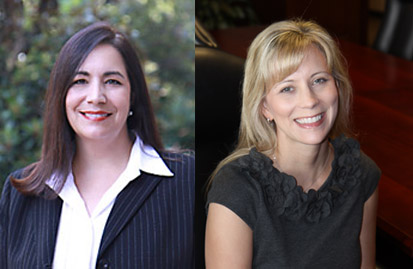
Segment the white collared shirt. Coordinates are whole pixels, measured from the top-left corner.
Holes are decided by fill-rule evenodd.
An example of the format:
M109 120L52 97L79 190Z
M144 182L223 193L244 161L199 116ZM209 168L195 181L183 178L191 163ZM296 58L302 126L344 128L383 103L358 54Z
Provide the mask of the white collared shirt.
M116 198L119 193L127 186L129 182L135 179L140 175L142 171L152 174L163 176L173 176L173 174L162 160L159 155L152 147L143 145L140 139L137 137L131 151L126 169L122 173L118 178L102 197L89 217L86 206L75 184L72 173L69 174L65 183L59 195L63 202L59 225L56 242L53 264L53 269L74 268L80 269L95 268L99 248L105 225ZM50 180L46 183L53 188L53 180Z

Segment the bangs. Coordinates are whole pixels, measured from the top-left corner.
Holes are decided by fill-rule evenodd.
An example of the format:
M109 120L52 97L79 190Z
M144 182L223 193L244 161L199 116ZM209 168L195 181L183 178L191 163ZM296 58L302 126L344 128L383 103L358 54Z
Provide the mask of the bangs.
M326 58L328 68L331 69L331 64L328 56L323 48L313 40L305 35L295 32L288 32L272 40L266 48L266 53L263 53L263 59L261 67L261 71L263 75L265 83L265 90L267 92L277 83L283 80L297 70L301 64L310 46L314 46L318 48Z
M265 81L267 93L271 89L273 85L283 80L298 69L304 58L308 47L312 42L307 38L301 34L296 32L288 32L273 40L268 44L266 56L263 55L266 60L265 64L261 65Z

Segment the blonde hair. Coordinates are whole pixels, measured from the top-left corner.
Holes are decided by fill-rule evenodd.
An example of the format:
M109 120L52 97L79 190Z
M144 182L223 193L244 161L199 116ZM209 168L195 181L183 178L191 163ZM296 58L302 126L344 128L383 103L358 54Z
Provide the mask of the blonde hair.
M281 81L297 70L304 58L308 47L312 45L318 48L325 56L328 68L335 81L338 91L339 102L337 116L328 137L333 138L341 134L350 135L349 119L352 99L352 89L348 74L346 62L335 42L325 29L311 21L289 20L275 23L269 26L256 37L249 48L246 62L243 89L241 120L238 142L235 150L228 156L220 162L210 178L207 189L217 172L226 164L244 155L248 154L251 148L256 147L258 151L268 156L274 152L277 144L277 138L274 125L268 124L262 112L263 100L273 85Z

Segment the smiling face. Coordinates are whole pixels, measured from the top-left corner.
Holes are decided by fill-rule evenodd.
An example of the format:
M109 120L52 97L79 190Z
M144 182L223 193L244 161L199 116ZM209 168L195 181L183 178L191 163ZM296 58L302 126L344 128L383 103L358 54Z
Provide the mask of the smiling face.
M306 51L304 59L296 71L281 81L274 85L265 97L262 108L262 112L266 118L275 121L277 134L278 144L295 143L310 144L312 145L319 144L326 139L333 125L337 115L338 103L338 92L334 79L328 70L325 57L320 50L311 45Z
M106 141L119 138L127 138L128 136L126 121L128 116L130 104L130 85L123 59L119 52L113 46L106 44L102 44L93 49L82 64L78 70L66 97L66 112L68 120L75 133L77 138L94 140L105 139Z

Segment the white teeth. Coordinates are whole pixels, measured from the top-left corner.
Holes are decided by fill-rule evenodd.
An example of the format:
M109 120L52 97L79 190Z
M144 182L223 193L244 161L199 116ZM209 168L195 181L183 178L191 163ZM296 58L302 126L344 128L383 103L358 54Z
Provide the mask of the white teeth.
M297 122L301 124L307 124L314 123L318 121L322 118L322 114L319 114L319 115L309 118L304 118L296 119Z
M110 114L96 114L84 113L84 115L90 118L96 118L94 119L99 118L110 116L108 115Z

